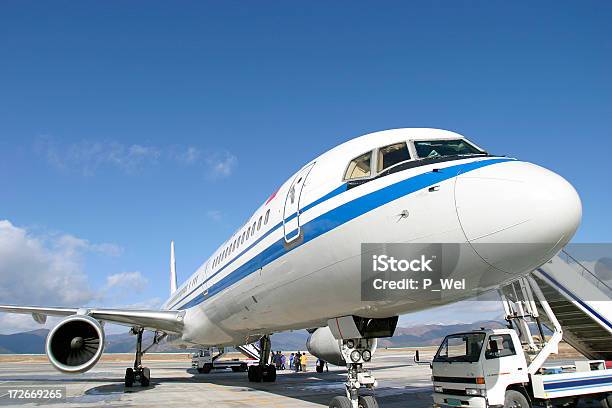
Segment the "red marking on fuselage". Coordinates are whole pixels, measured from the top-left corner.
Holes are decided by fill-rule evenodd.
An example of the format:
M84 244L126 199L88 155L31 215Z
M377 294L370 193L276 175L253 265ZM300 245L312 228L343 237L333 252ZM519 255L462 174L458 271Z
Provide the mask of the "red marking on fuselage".
M275 198L276 194L277 194L278 190L273 193L272 194L267 200L265 204L266 205Z

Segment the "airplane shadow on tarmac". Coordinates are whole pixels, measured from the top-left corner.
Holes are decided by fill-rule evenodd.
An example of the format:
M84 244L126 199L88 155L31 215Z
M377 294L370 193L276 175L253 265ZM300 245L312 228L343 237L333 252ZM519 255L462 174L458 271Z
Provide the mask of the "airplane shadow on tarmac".
M125 388L122 382L102 385L88 389L84 394L91 395L146 392L161 384L208 384L226 387L228 392L250 392L257 391L326 406L333 397L345 393L344 382L347 378L344 370L335 369L328 372L318 373L314 371L297 373L287 370L279 372L276 383L255 383L249 382L246 373L233 373L229 371L216 371L206 374L198 374L195 370L187 369L191 377L155 377L153 373L150 386L146 387L135 386L131 388ZM423 406L431 406L430 397L431 390L427 388L402 387L395 387L392 393L387 392L381 393L381 387L378 388L379 392L375 392L380 403L387 407L404 406L408 398L416 403L415 398L424 402ZM385 369L406 367L406 364L380 367L378 369ZM373 394L369 390L362 389L362 395ZM108 382L108 379L95 379L101 382ZM423 394L419 398L415 394ZM377 366L370 369L376 370Z

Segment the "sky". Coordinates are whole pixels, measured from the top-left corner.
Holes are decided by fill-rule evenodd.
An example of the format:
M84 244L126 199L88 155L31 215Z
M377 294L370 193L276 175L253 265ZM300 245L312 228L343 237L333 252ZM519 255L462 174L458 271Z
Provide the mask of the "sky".
M550 168L570 181L582 196L584 216L574 242L609 242L612 162L612 3L604 1L566 2L489 1L287 2L252 1L196 2L123 1L37 2L8 0L0 3L0 291L0 303L158 307L169 292L169 242L175 240L179 280L185 279L291 174L319 154L348 139L374 131L400 127L433 127L457 131L491 152L515 157ZM472 306L404 316L402 322L413 323L476 320ZM0 332L32 328L31 317L0 315Z

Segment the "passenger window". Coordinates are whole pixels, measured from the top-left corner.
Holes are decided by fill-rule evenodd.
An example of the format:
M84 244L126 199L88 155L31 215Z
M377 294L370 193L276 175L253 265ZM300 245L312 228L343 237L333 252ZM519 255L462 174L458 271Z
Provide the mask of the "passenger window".
M257 230L259 231L262 223L262 218L264 217L260 216L258 222L257 226Z
M369 152L357 157L350 162L344 176L344 180L350 180L368 177L371 175L371 158L372 152Z
M377 171L380 172L396 164L406 161L410 160L410 155L406 144L407 143L403 142L383 147L378 150L378 158Z
M490 336L487 344L487 348L485 354L485 359L493 359L515 355L516 354L514 346L510 335L506 334L502 335L494 335Z
M252 226L252 235L254 235L256 230L256 222L254 222Z
M269 218L270 210L268 209L265 215L264 225L266 225L268 221Z
M247 240L251 235L251 227L249 226L247 230L246 236Z

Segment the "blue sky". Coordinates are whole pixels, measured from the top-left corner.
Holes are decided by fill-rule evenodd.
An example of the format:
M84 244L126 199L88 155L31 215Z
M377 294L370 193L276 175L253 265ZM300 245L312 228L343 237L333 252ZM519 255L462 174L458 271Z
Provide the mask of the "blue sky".
M0 7L0 173L0 217L5 235L4 261L0 259L0 302L21 302L32 288L18 296L10 289L17 278L37 284L34 272L38 266L57 279L35 299L78 280L91 290L48 297L61 303L80 299L104 305L153 304L167 295L169 240L176 240L179 277L185 278L272 192L303 163L343 141L373 131L397 127L437 127L461 132L489 151L529 160L558 172L574 184L583 199L584 217L576 242L609 242L612 229L609 215L612 138L612 2L504 2L500 1L346 2L60 2L3 1ZM9 259L37 259L28 275ZM119 275L129 284L116 283Z

